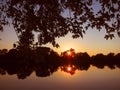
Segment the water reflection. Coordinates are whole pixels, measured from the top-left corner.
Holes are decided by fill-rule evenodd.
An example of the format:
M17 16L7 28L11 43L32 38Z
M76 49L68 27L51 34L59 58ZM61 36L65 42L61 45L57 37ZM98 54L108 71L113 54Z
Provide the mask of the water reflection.
M69 65L71 64L63 66L60 67L61 71L63 71L69 73L71 75L75 74L75 72L77 69L75 65Z
M74 52L74 56L70 57L70 53L68 58L65 54L63 54L60 56L55 52L49 48L44 47L40 47L35 50L25 52L16 50L17 49L12 49L8 52L0 54L0 73L1 75L5 75L7 72L9 75L13 75L16 74L19 79L24 79L32 74L32 72L35 72L36 76L41 77L46 77L51 75L59 69L62 71L63 71L70 74L70 75L74 75L76 70L87 70L91 67L89 66L92 65L98 68L102 69L106 66L110 68L111 69L115 69L116 67L120 68L120 53L116 55L113 54L115 53L109 53L108 55L98 54L95 56L90 57L87 53L79 53L75 54Z

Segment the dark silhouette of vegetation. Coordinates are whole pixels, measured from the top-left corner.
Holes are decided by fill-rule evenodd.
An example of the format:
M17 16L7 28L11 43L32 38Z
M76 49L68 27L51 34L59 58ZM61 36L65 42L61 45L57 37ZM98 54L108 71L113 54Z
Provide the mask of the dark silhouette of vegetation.
M59 58L58 54L49 48L45 47L40 47L33 50L32 50L28 52L24 51L25 50L21 51L21 50L19 51L15 49L13 49L9 50L9 52L5 54L0 54L0 73L4 74L5 74L5 71L6 72L11 75L16 74L17 74L18 78L23 79L30 75L33 71L35 71L37 76L39 76L43 77L51 75L53 72L57 71L59 64ZM4 71L4 73L2 72ZM1 51L2 53L2 50Z
M32 74L32 72L35 72L37 77L46 77L51 75L59 69L61 69L61 70L71 74L71 75L75 74L75 71L78 70L88 70L90 66L91 65L96 67L102 69L106 66L110 68L111 69L115 69L116 67L120 68L120 53L119 53L115 55L114 53L110 53L107 55L99 54L90 57L87 52L83 53L82 52L76 53L75 53L73 48L72 51L71 55L74 54L74 57L70 57L66 55L67 51L63 52L64 54L59 55L54 51L51 49L47 47L38 47L33 49L32 49L28 51L16 49L12 49L8 51L7 49L0 50L0 73L1 75L5 75L7 73L10 75L16 74L19 79L24 79Z
M116 55L113 54L115 53L109 53L108 55L98 54L96 56L92 56L91 59L92 65L102 69L103 68L105 67L103 66L107 66L111 69L115 69L115 67L119 67L120 63L120 53L119 53Z
M19 46L23 47L23 46L27 48L32 46L34 41L34 36L33 31L39 33L38 38L38 44L40 45L44 44L49 43L56 47L59 47L58 43L54 40L57 38L65 36L68 32L70 32L74 35L71 36L74 38L82 37L83 39L83 35L87 29L92 28L97 28L98 30L105 29L106 33L105 38L108 39L112 39L113 38L115 33L117 33L120 38L120 1L118 0L0 0L0 30L2 31L4 26L7 25L13 25L14 28L19 39Z
M88 70L90 66L91 65L95 66L98 68L102 69L106 66L110 68L111 69L115 69L116 67L120 68L120 54L119 52L116 56L114 53L109 53L108 55L98 54L94 56L90 57L87 52L83 53L75 53L74 49L71 49L62 53L62 55L58 55L56 52L49 48L40 46L43 44L51 43L54 47L59 47L59 45L55 40L56 38L63 37L69 33L69 32L72 33L72 37L74 38L78 38L79 37L83 38L83 34L85 34L85 31L91 28L95 28L99 30L104 29L106 30L105 38L110 39L114 38L114 34L116 33L120 38L120 0L0 0L0 31L3 31L3 26L8 25L13 26L19 40L16 44L12 44L14 48L8 51L7 49L0 50L0 74L4 75L4 74L8 73L10 75L16 74L17 75L19 79L24 79L28 76L33 72L35 72L37 77L44 77L49 76L58 70L59 68L64 71L71 74L72 76L75 72L75 70ZM34 42L34 33L32 32L36 32L39 34L38 37L38 42Z

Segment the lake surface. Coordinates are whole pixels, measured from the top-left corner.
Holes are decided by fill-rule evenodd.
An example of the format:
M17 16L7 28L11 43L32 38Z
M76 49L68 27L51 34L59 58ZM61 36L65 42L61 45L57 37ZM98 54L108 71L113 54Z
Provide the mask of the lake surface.
M70 53L66 52L60 55L59 56L56 52L52 51L48 48L41 48L41 47L35 50L29 50L25 52L25 50L19 50L13 49L8 52L9 53L4 53L0 55L0 90L120 90L120 53L119 53L115 55L114 53L110 53L107 55L99 54L90 57L86 52L84 53L76 53L72 51Z
M35 75L37 74L33 71L31 75L24 79L18 79L18 78L16 74L10 75L6 74L4 75L0 75L0 90L120 90L120 68L111 69L106 66L105 65L104 69L100 69L91 65L90 66L88 70L75 70L74 74L70 74L70 73L63 70L62 71L60 67L56 72L52 73L52 75L45 77L39 77Z

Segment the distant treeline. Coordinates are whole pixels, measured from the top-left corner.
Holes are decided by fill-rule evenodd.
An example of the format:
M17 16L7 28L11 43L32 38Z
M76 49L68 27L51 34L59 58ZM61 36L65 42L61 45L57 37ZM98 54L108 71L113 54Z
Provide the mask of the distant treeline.
M116 67L120 68L120 53L116 54L116 55L113 53L109 53L108 55L100 54L95 55L90 57L87 52L84 53L80 52L75 54L74 57L70 57L63 55L58 55L58 53L47 47L39 47L33 50L29 49L22 49L20 50L16 49L12 49L8 51L7 49L0 50L0 74L4 75L4 74L8 73L10 75L16 74L17 75L19 79L23 79L30 75L33 71L36 73L36 76L43 77L49 76L53 73L57 71L61 66L62 68L68 65L76 67L75 68L75 70L88 70L90 66L90 65L95 66L98 68L102 69L106 66L110 68L111 69L115 69Z

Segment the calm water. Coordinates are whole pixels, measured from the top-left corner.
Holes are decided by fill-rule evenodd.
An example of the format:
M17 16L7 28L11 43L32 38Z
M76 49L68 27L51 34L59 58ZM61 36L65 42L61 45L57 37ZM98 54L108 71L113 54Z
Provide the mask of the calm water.
M120 69L116 67L116 69L111 69L106 66L105 67L104 69L98 69L97 67L93 67L92 64L89 69L87 71L85 70L79 71L81 70L77 70L76 69L75 74L71 75L71 74L64 71L59 70L55 72L51 75L47 77L37 77L34 72L28 77L25 79L18 79L16 75L7 75L9 74L4 75L0 75L0 90L120 90Z

